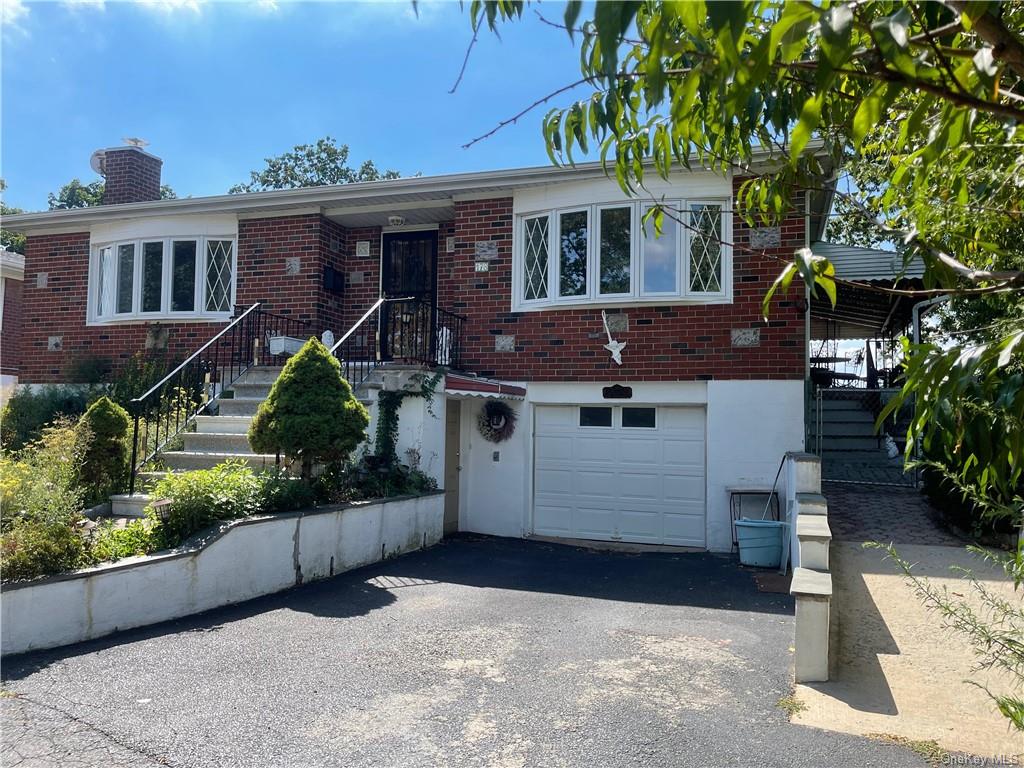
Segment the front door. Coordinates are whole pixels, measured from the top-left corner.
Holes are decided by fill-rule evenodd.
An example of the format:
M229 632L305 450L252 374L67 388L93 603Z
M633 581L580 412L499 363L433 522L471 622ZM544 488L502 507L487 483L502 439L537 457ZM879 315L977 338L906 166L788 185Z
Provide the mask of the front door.
M414 232L384 233L382 243L382 295L387 298L409 298L409 302L390 303L382 319L382 358L386 360L398 357L424 361L431 356L433 340L434 312L436 301L437 231Z

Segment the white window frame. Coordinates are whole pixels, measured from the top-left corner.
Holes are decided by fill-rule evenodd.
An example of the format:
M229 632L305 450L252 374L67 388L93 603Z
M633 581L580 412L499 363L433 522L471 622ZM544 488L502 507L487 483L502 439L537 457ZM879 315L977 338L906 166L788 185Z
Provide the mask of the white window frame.
M536 210L525 210L516 214L513 229L513 278L512 311L540 311L554 308L599 306L616 307L652 304L714 304L733 303L732 264L732 201L724 197L666 199L662 204L689 217L691 205L719 205L722 210L721 290L717 292L690 291L690 246L692 233L688 227L676 222L676 290L671 292L645 292L642 285L644 256L643 213L653 205L648 201L632 200L609 200L588 204ZM601 213L604 209L631 207L631 291L627 294L600 294L600 227ZM561 253L560 248L561 214L587 211L588 233L586 295L561 297L560 292ZM548 265L548 297L544 299L525 299L525 220L546 216L549 222Z
M88 282L87 325L104 325L158 321L222 321L231 318L236 299L238 277L237 268L237 236L230 234L218 235L180 235L164 237L129 238L91 244ZM231 241L231 282L229 307L228 311L212 312L206 311L206 277L208 253L208 241ZM196 271L193 292L194 302L192 311L171 311L171 283L173 272L173 242L196 242ZM163 252L161 267L161 311L142 312L143 245L155 242L162 242ZM132 308L131 313L116 313L117 295L118 252L121 245L134 245L135 254ZM100 263L102 251L109 246L114 254L112 314L99 315Z

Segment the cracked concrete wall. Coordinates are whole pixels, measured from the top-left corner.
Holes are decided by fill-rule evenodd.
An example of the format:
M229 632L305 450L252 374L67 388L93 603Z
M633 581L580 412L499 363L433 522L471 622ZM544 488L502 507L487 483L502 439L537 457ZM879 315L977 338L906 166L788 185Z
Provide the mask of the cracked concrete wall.
M0 644L5 655L60 646L192 614L265 595L438 543L443 533L444 493L426 495L269 518L230 523L190 551L133 558L34 583L6 586L0 598Z

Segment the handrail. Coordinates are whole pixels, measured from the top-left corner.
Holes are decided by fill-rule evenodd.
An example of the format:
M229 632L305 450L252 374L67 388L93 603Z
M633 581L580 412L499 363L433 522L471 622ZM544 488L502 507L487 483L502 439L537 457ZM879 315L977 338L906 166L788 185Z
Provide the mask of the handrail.
M131 403L140 403L147 399L153 393L161 388L176 375L213 344L221 338L229 331L236 326L247 316L252 312L261 306L261 302L256 302L246 310L243 314L236 318L217 334L169 373L159 382L142 395L133 399Z
M134 493L138 474L142 467L160 453L191 424L196 417L205 411L252 366L259 365L262 346L275 336L294 336L309 328L310 322L264 311L261 302L257 302L246 309L142 395L130 402L134 423L132 439L129 493Z
M334 356L337 351L342 345L387 299L383 297L379 297L376 301L352 327L335 343L329 351Z

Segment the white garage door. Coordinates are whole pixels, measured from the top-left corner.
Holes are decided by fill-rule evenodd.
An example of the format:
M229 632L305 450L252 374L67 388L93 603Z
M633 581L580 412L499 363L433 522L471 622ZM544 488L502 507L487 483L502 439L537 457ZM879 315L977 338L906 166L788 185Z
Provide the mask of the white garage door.
M705 547L705 413L702 408L657 406L589 406L538 406L535 410L535 462L533 531L535 535Z

